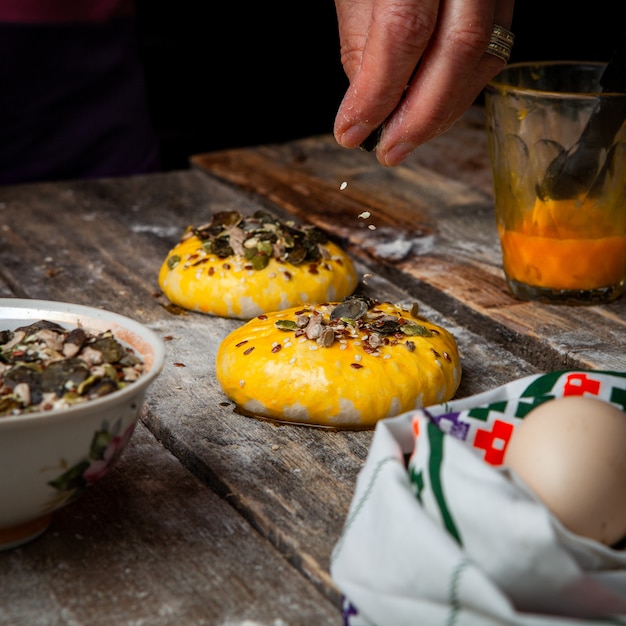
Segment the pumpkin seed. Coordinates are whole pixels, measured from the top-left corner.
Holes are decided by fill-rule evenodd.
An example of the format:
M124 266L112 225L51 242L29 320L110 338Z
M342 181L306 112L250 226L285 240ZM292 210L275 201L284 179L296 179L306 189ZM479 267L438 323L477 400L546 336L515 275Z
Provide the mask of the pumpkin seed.
M135 381L144 371L143 361L131 350L119 343L110 330L99 334L91 333L82 328L67 329L54 322L40 320L28 326L0 331L0 418L34 411L58 409L108 394Z

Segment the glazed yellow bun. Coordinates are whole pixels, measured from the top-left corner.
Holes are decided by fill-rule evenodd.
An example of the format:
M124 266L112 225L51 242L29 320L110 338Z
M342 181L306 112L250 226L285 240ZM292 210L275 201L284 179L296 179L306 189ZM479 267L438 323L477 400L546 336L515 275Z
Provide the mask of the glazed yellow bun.
M262 211L248 217L233 211L215 213L211 222L196 228L188 227L179 243L168 254L160 269L158 283L163 292L172 303L186 309L219 316L247 320L262 313L280 310L304 303L340 300L353 293L359 281L351 259L339 246L327 239L320 230L309 226L296 226L290 222L282 222Z
M411 311L387 302L379 303L354 295L341 303L310 304L258 316L229 334L220 345L216 358L216 376L221 387L242 413L287 422L341 428L372 428L377 421L409 410L447 401L453 397L460 383L461 367L457 344L449 332L420 316L414 306Z

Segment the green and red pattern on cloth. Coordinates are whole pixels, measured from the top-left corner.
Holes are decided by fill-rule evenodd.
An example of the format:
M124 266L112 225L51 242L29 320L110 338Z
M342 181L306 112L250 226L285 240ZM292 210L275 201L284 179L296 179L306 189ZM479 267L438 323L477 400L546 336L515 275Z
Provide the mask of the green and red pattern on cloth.
M561 525L526 487L502 463L507 443L524 416L543 402L565 396L589 396L604 400L626 412L626 372L571 370L529 376L477 395L382 420L377 426L366 463L360 473L344 530L332 554L331 575L344 596L344 621L347 626L397 626L412 624L468 626L572 626L580 624L626 624L626 551L614 549L571 533Z

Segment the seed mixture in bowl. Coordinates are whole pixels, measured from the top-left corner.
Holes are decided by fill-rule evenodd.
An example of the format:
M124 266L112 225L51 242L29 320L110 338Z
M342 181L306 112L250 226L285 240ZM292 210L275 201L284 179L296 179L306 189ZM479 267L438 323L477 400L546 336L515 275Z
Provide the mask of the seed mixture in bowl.
M68 329L52 321L40 320L28 326L22 326L13 330L0 330L0 418L38 411L46 411L63 408L109 394L137 380L144 372L144 363L132 350L118 341L111 331L93 333L80 327Z

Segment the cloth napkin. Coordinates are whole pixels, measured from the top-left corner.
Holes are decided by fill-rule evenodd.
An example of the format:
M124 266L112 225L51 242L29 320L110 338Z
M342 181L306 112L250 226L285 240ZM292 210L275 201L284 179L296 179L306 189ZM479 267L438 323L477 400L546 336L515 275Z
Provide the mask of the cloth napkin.
M487 392L382 420L377 424L366 462L359 474L344 530L332 553L331 575L342 594L345 626L561 626L626 624L626 550L616 550L569 532L502 462L506 445L516 427L530 410L548 400L568 395L586 395L605 400L626 411L626 372L567 370L525 377Z

